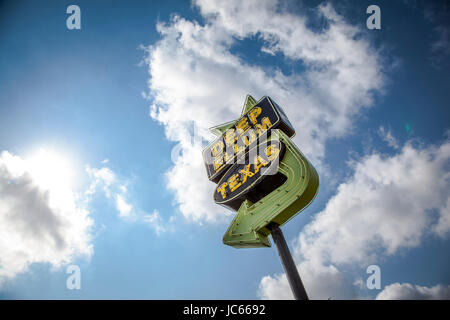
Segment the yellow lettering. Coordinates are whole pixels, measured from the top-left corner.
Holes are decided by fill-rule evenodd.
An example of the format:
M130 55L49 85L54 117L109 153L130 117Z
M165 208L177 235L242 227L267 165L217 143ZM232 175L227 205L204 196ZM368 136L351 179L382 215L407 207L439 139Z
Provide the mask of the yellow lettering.
M239 171L242 175L242 183L245 183L247 179L247 177L251 177L255 174L251 172L250 169L251 164L249 164L245 166L245 168Z
M255 157L254 169L255 173L259 172L259 170L262 166L266 166L268 163L268 161L267 161L259 155Z
M224 138L227 146L234 144L237 139L235 132L235 129L231 128L232 129L228 129L225 133L225 137Z
M242 135L242 139L246 147L247 146L248 146L254 142L257 138L256 132L252 129L250 129L243 137Z
M262 118L261 124L255 124L255 127L257 131L259 137L259 135L260 135L272 127L272 125L268 117L263 117L265 118Z
M271 161L275 159L278 155L280 153L280 149L275 145L271 144L266 149L266 155L268 156L268 160Z
M261 113L262 109L259 107L254 107L248 114L248 116L252 124L256 124L257 122L257 118Z
M228 184L226 183L228 182L226 182L222 183L217 189L217 192L220 192L222 196L223 199L225 199L227 195L225 189Z
M217 156L219 157L214 158L213 165L216 172L222 168L223 166L224 165L222 156Z
M228 180L228 184L232 193L234 191L242 184L238 179L239 175L237 174L233 174Z
M211 148L211 152L214 158L215 157L219 155L223 152L224 146L224 145L223 141L218 141L218 142L214 144Z
M243 117L243 118L239 120L240 121L236 124L236 128L239 134L240 135L241 135L245 132L250 128L247 117Z

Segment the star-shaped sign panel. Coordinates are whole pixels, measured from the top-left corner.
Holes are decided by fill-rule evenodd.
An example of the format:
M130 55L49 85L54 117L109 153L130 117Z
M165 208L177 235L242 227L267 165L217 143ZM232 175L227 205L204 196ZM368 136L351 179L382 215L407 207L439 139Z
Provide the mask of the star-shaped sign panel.
M295 131L282 109L269 97L264 97L257 102L254 98L248 95L240 118L234 121L230 122L211 128L212 132L219 136L216 140L211 143L203 152L203 157L209 179L217 183L223 175L237 159L242 154L247 151L261 141L267 139L271 129L280 129L290 137L294 135Z

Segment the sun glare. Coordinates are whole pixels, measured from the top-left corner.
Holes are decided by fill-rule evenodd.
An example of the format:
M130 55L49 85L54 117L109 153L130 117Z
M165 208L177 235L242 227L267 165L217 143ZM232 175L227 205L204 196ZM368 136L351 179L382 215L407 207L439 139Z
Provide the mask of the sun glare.
M64 187L69 187L72 185L74 176L73 169L69 160L59 153L45 149L41 149L29 158L27 162L29 166L28 170L33 177L35 183L42 188L47 190L56 191Z

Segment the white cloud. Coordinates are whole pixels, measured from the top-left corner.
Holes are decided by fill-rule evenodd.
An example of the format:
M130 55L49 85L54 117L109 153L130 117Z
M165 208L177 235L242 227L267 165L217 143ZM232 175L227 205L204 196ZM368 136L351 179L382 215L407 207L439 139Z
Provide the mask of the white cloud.
M173 231L174 229L173 224L174 220L174 216L171 216L168 223L165 223L161 217L158 210L155 209L151 214L145 214L142 218L142 220L146 223L152 228L154 229L156 234L159 235L162 233L169 231Z
M314 219L301 232L295 244L295 254L300 262L300 270L304 269L305 288L313 293L312 298L328 299L326 291L316 289L327 283L335 283L336 277L344 267L353 266L365 267L370 264L379 262L382 257L393 255L400 249L418 247L424 235L429 234L445 238L450 230L450 212L449 208L450 198L450 141L439 146L415 147L408 143L394 156L385 156L375 153L363 158L358 162L353 162L354 175L339 186L336 195L329 200L324 210L315 215ZM280 277L266 277L261 281L260 296L271 297L278 291L276 283L281 287L285 286ZM309 270L320 270L324 268L336 268L334 273L324 276L319 282L310 277ZM336 298L348 297L348 295L337 292ZM274 292L265 292L271 288ZM270 287L262 284L271 283Z
M86 167L86 171L92 180L90 186L86 192L86 195L89 196L95 193L97 188L100 186L102 186L106 196L110 198L112 193L111 189L114 185L118 184L120 189L121 185L117 180L115 173L109 168L105 167L99 168L101 169L95 168L91 168L88 164Z
M132 197L129 192L127 187L130 183L129 179L119 177L110 167L92 168L87 165L86 170L92 180L86 194L89 197L93 196L98 190L100 188L108 199L112 200L119 217L125 221L136 223L144 223L151 227L155 232L158 235L165 232L174 230L174 216L171 216L167 222L160 216L159 211L155 209L151 214L140 208L134 201L130 200Z
M117 196L116 194L116 207L119 212L119 215L122 217L128 217L133 209L133 206L126 201L123 196L118 194Z
M88 165L86 167L86 171L91 179L91 183L86 193L88 197L92 196L100 187L107 198L113 200L117 211L120 217L129 219L133 217L133 205L127 200L128 196L128 190L126 186L129 182L125 179L120 179L112 169L107 167L96 168L92 168Z
M195 1L206 22L204 25L175 16L169 24L159 23L157 27L162 39L148 48L149 81L150 97L154 101L149 114L164 125L168 139L179 142L182 150L181 155L167 174L169 188L175 192L175 198L180 210L187 218L198 221L214 221L222 219L226 212L212 201L213 184L207 180L201 157L201 143L192 143L189 133L194 123L202 139L212 139L207 128L237 118L246 94L250 93L258 98L264 95L270 95L284 108L295 128L299 129L295 140L304 153L316 163L323 158L325 141L331 137L341 137L351 130L353 119L363 108L372 105L372 92L382 89L382 76L379 56L361 34L357 27L350 25L328 5L317 7L316 16L322 18L329 24L324 30L312 30L307 26L308 18L281 10L276 1ZM303 63L305 71L298 74L283 74L280 70L256 65L245 61L229 51L236 42L257 36L262 40L261 51L271 53L282 59Z
M379 134L384 141L391 147L395 149L399 149L399 145L397 141L393 135L390 129L387 129L382 126L380 126L379 130Z
M259 290L258 295L259 293L261 299L268 300L292 300L293 296L290 288L285 274L280 274L273 276L275 277L269 276L264 276L261 280L259 286Z
M353 287L346 277L333 265L326 266L319 264L315 264L307 261L297 265L301 278L310 299L351 299L357 297ZM278 300L287 300L294 299L290 288L285 273L272 276L264 276L260 282L257 294L261 299Z
M377 300L450 300L450 285L437 285L431 288L422 286L414 285L407 283L399 284L401 283L395 283L385 287L376 297Z
M441 214L440 214L438 222L433 227L433 231L437 233L440 237L444 238L448 233L450 229L450 200L448 197L446 203L440 210Z
M54 267L58 267L72 261L76 256L83 256L90 257L93 252L91 241L91 229L93 222L84 206L80 204L67 179L68 175L66 163L54 154L44 152L36 158L24 159L5 151L0 154L0 228L0 283L4 280L26 271L31 263L47 263Z
M450 175L448 168L450 157L450 143L447 142L438 147L416 148L407 143L397 155L385 157L375 153L362 159L358 162L353 163L354 173L352 178L339 186L337 194L329 200L326 206L304 230L299 237L299 251L306 259L328 260L334 263L349 263L373 262L377 252L393 255L400 247L417 247L423 234L439 224L442 237L450 229L444 225L448 215L447 205L450 194ZM439 218L437 225L433 218L435 210Z

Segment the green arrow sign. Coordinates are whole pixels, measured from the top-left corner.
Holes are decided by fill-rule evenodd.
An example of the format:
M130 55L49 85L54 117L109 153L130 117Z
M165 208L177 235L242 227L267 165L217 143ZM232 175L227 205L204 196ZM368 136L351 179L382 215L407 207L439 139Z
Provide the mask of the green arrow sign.
M268 97L264 97L259 101L254 104L254 99L250 96L248 96L241 116L238 120L215 127L211 129L214 133L218 134L219 138L212 142L203 152L203 156L207 171L208 177L212 182L217 182L236 160L240 155L253 146L259 141L266 139L272 129L278 128L282 130L291 137L294 135L295 131L282 110L273 100Z
M240 119L212 128L213 133L220 135L218 139L205 149L203 153L209 179L217 183L214 195L215 202L238 211L223 238L223 243L237 248L262 247L271 247L269 239L270 231L267 226L272 223L283 225L310 204L317 194L319 185L319 178L315 169L291 140L294 130L281 108L267 96L258 102L248 95ZM266 121L265 131L258 131ZM230 132L232 132L232 144L230 144ZM268 120L264 120L260 115L266 116ZM241 126L246 122L249 126ZM250 138L254 133L255 139Z

